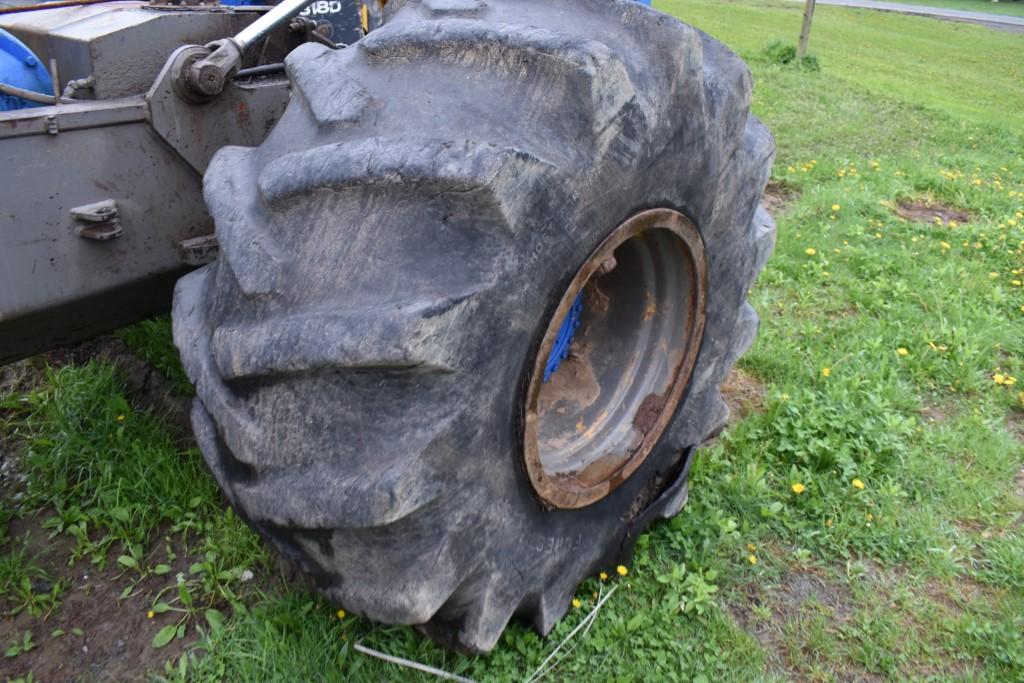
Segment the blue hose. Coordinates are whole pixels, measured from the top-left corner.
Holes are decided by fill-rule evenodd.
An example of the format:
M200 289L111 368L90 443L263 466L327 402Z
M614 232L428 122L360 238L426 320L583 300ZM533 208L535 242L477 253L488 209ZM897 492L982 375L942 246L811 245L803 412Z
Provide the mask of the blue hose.
M561 324L553 347L547 360L543 378L543 382L547 382L562 362L567 356L576 330L580 324L580 318L583 308L583 296L581 292L576 298Z

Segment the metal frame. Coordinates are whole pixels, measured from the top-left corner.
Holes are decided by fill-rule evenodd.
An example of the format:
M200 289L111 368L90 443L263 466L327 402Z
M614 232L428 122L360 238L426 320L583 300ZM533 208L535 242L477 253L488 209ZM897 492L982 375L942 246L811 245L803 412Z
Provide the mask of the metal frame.
M215 151L226 145L258 145L283 113L290 92L284 72L232 80L246 47L264 39L305 6L309 0L288 0L227 41L242 48L216 94L189 98L180 85L188 82L188 68L212 54L209 47L187 45L174 51L159 70L146 95L81 101L0 113L0 163L8 170L0 191L0 364L103 332L169 310L174 281L191 267L210 260L217 255L212 223L202 198L202 175ZM100 24L127 25L144 37L149 21L131 16ZM174 9L182 17L190 10ZM201 55L189 62L181 57Z

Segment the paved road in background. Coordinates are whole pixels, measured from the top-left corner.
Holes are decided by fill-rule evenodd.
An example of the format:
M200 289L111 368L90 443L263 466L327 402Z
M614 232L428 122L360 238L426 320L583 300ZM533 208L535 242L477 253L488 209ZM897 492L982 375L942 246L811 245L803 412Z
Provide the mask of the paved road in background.
M1019 17L978 12L972 12L915 5L869 0L817 0L817 4L828 5L896 12L906 14L926 16L949 21L956 21L980 24L993 28L1015 32L1024 33L1024 17Z

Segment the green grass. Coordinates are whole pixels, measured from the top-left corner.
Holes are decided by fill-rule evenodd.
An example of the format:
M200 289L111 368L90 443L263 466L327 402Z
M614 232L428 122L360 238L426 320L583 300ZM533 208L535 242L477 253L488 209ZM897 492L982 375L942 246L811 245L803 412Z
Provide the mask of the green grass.
M844 106L871 110L871 101L856 104L837 90L837 85L855 85L874 96L906 104L927 107L946 115L948 124L992 124L1019 131L1024 117L1024 41L1020 35L975 26L866 10L855 10L823 5L816 8L809 51L818 57L825 71L817 89L802 87L790 99L808 108L849 115ZM756 2L725 2L661 0L654 5L713 35L749 60L775 39L795 44L800 28L803 6L787 0L760 0ZM842 141L846 137L829 126L806 142ZM760 102L768 95L759 88L754 97ZM860 136L869 131L857 121L849 122L862 130ZM913 139L902 138L903 144L913 144ZM802 134L791 140L799 145Z
M170 321L168 315L157 319L145 320L117 331L115 335L122 341L137 355L162 372L167 378L173 391L178 394L188 396L194 393L192 386L184 372L173 344Z
M1019 0L1003 0L996 2L989 0L897 0L901 3L964 11L1006 15L1024 17L1024 3Z
M166 530L198 549L207 562L186 575L187 601L171 580L167 613L152 626L204 632L196 648L162 668L157 650L152 663L167 680L436 680L367 658L351 649L355 642L484 681L524 680L612 586L616 588L591 629L547 679L593 681L914 678L1008 680L1024 679L1024 469L1024 228L1024 93L1020 88L1024 38L971 26L820 6L811 47L822 68L811 71L770 63L762 51L773 40L792 40L798 29L800 9L784 2L663 2L659 4L725 41L750 61L757 82L753 107L777 136L778 154L773 180L800 194L778 217L778 248L750 295L762 318L761 335L740 366L765 384L764 410L747 416L700 456L692 473L691 501L681 514L641 537L629 577L585 582L578 594L581 602L546 640L514 623L488 658L447 654L407 628L377 626L337 612L319 598L283 583L255 537L223 505L195 450L181 450L152 417L131 411L114 370L97 364L63 368L39 394L6 399L12 426L26 440L29 495L18 513L47 508L82 560L102 562L111 548L143 573L156 571ZM891 210L903 198L948 203L972 214L964 226L904 223ZM135 331L130 345L151 359L172 358L165 320ZM16 582L31 568L31 557L7 539L0 580ZM238 578L247 569L264 578L256 589ZM207 617L208 607L231 615L225 622Z

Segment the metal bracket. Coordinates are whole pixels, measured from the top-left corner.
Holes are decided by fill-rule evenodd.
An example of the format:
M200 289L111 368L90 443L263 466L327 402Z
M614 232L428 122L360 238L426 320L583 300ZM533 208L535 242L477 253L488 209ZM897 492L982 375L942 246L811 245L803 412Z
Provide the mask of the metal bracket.
M187 97L179 78L182 65L194 60L206 49L198 46L185 46L173 52L146 97L149 110L148 117L154 131L187 161L198 173L203 173L214 153L226 145L254 146L260 144L284 111L289 96L288 83L282 72L274 77L262 78L253 83L229 80L221 94L211 100L201 103Z
M74 207L70 210L71 217L75 221L74 230L75 234L84 239L96 241L107 241L118 237L124 232L119 217L116 201L111 198L86 205Z
M176 92L191 103L201 103L210 101L222 92L231 76L240 68L245 51L264 38L278 26L285 23L304 9L313 0L283 0L235 36L212 42L204 47L190 46L189 58L180 60L175 66L173 76Z
M210 263L216 259L219 251L219 245L215 235L210 234L183 240L179 242L179 247L182 257L183 263L190 266L200 266Z
M229 37L209 44L205 47L193 46L185 59L180 62L175 77L176 91L187 100L193 103L209 102L223 91L228 79L239 69L245 49Z

